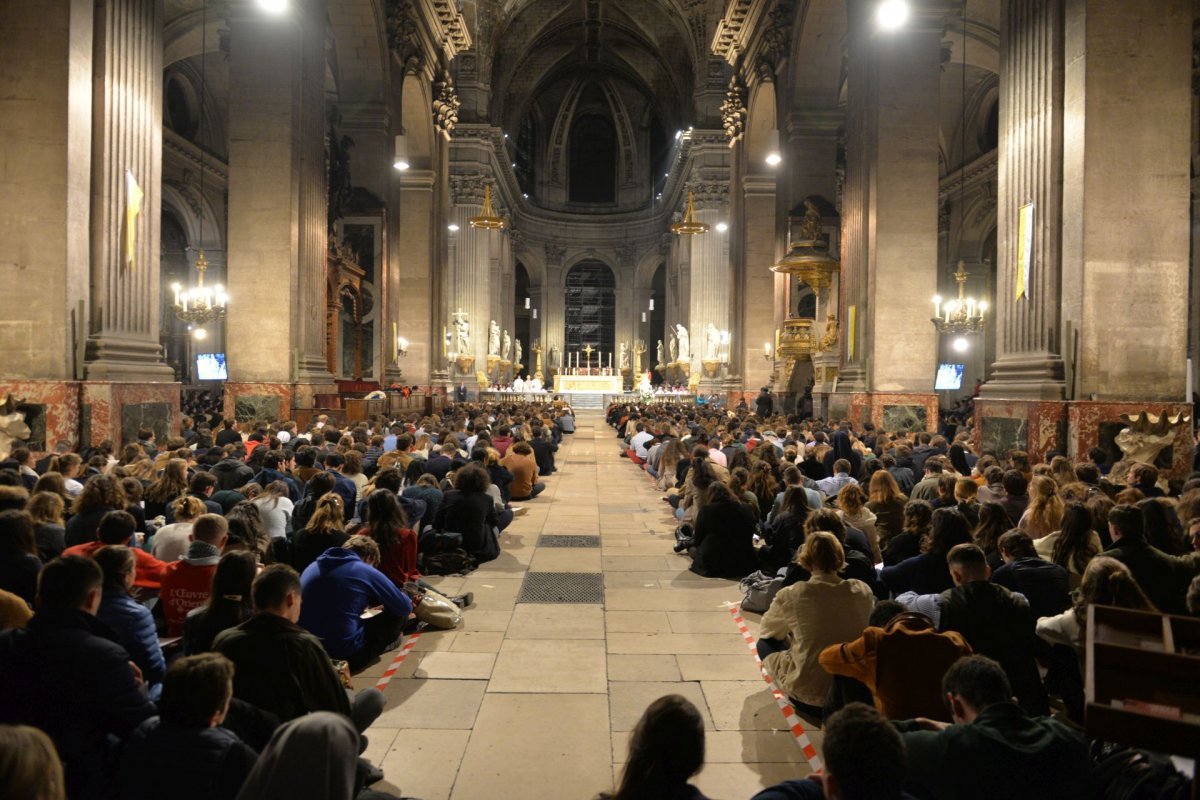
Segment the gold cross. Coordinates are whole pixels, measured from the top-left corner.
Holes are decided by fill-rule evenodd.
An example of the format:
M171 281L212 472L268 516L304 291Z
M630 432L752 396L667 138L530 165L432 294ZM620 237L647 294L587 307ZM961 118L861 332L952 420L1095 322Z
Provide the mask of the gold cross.
M589 344L582 348L582 352L586 353L590 362L590 355L595 351L593 347Z

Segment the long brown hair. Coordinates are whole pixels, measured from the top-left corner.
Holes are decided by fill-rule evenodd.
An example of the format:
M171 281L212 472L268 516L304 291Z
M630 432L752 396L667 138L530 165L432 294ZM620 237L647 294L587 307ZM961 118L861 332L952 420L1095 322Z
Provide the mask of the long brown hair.
M692 703L680 695L667 695L651 703L635 727L629 741L628 758L618 787L610 800L660 800L682 796L688 780L703 767L705 754L705 729L703 717Z
M52 740L43 732L36 728L22 725L0 725L0 794L6 797L36 800L66 800L62 765Z
M1052 477L1038 475L1034 477L1030 484L1030 501L1028 509L1030 522L1039 525L1043 532L1053 532L1061 527L1064 510L1064 505L1057 492L1059 486Z
M1053 546L1051 561L1069 570L1073 567L1075 572L1082 574L1085 570L1089 561L1098 554L1099 550L1092 540L1093 534L1093 516L1087 507L1080 503L1072 502L1065 506L1059 536Z
M1074 605L1074 612L1081 629L1086 626L1088 606L1093 604L1114 606L1133 610L1157 611L1128 568L1121 562L1109 556L1098 556L1091 560L1084 572L1077 599Z
M187 463L184 459L171 458L167 462L160 477L147 487L142 497L147 501L166 504L179 497L187 494L188 487L187 480Z
M344 533L343 500L334 492L328 492L319 499L312 516L305 527L310 533L323 534Z
M103 474L93 476L84 485L74 504L73 513L78 514L105 508L123 510L127 504L125 494L117 478Z
M887 469L879 469L871 477L869 487L869 501L873 503L890 504L897 502L903 502L907 499L901 491L893 475Z

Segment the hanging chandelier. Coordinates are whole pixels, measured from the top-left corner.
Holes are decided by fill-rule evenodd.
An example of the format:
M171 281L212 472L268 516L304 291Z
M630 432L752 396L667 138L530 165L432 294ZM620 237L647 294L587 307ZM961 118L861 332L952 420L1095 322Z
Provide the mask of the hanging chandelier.
M934 296L935 314L931 319L940 334L967 335L978 333L983 327L988 304L965 295L965 285L968 275L964 267L964 262L960 260L954 276L958 286L958 298L944 304L940 296Z
M709 227L707 224L697 221L695 217L694 198L694 193L689 190L688 204L682 221L671 224L671 232L677 235L694 235L708 233Z
M506 224L504 220L495 214L491 199L491 187L489 183L485 188L485 197L482 212L479 216L470 217L468 221L471 227L488 230L496 230L503 229Z
M224 317L229 298L223 286L218 284L211 288L205 285L204 276L208 266L204 251L200 249L196 262L197 284L185 290L178 282L171 285L174 295L174 313L182 321L196 327L200 327Z
M211 287L205 285L204 278L208 265L203 245L204 231L204 216L202 212L199 216L199 231L197 240L200 244L195 265L197 274L196 285L186 288L175 282L171 287L174 294L173 312L178 319L192 327L195 339L205 339L204 325L224 318L229 297L221 283ZM202 133L205 116L206 88L207 73L206 69L207 35L206 17L208 1L202 2L202 27L200 113L198 134ZM205 194L205 148L198 144L200 163L200 184L199 191L202 201Z

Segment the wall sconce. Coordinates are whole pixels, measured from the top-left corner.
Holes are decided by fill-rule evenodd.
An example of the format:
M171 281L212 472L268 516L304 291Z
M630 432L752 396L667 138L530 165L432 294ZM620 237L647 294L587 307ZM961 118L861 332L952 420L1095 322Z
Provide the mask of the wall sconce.
M647 320L647 314L644 310L642 313L641 311L641 322L646 324Z
M410 164L408 160L406 135L400 134L395 136L394 145L394 160L393 167L399 171L404 171L410 169Z
M652 296L649 300L649 304L648 308L650 312L655 310L655 302L653 297Z
M774 167L778 166L782 161L782 156L780 150L780 137L778 129L774 129L769 133L767 153L765 157L765 161L769 166Z
M524 310L531 310L531 297L526 296L524 300Z
M538 309L533 307L532 312L532 318L535 320L539 319L538 318Z
M765 342L763 348L764 351L763 354L764 359L768 360L772 360L772 346L770 342Z

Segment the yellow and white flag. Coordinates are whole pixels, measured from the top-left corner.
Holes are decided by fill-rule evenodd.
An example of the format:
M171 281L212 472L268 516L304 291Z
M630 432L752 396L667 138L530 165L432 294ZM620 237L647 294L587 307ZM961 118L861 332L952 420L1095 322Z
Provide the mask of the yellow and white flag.
M1031 267L1033 259L1034 222L1035 204L1028 204L1021 207L1018 214L1018 237L1017 252L1018 260L1014 288L1014 300L1018 300L1023 296L1029 297L1029 287Z
M125 260L127 266L132 272L135 266L136 238L136 228L137 218L140 212L144 193L130 170L126 170L125 246Z

